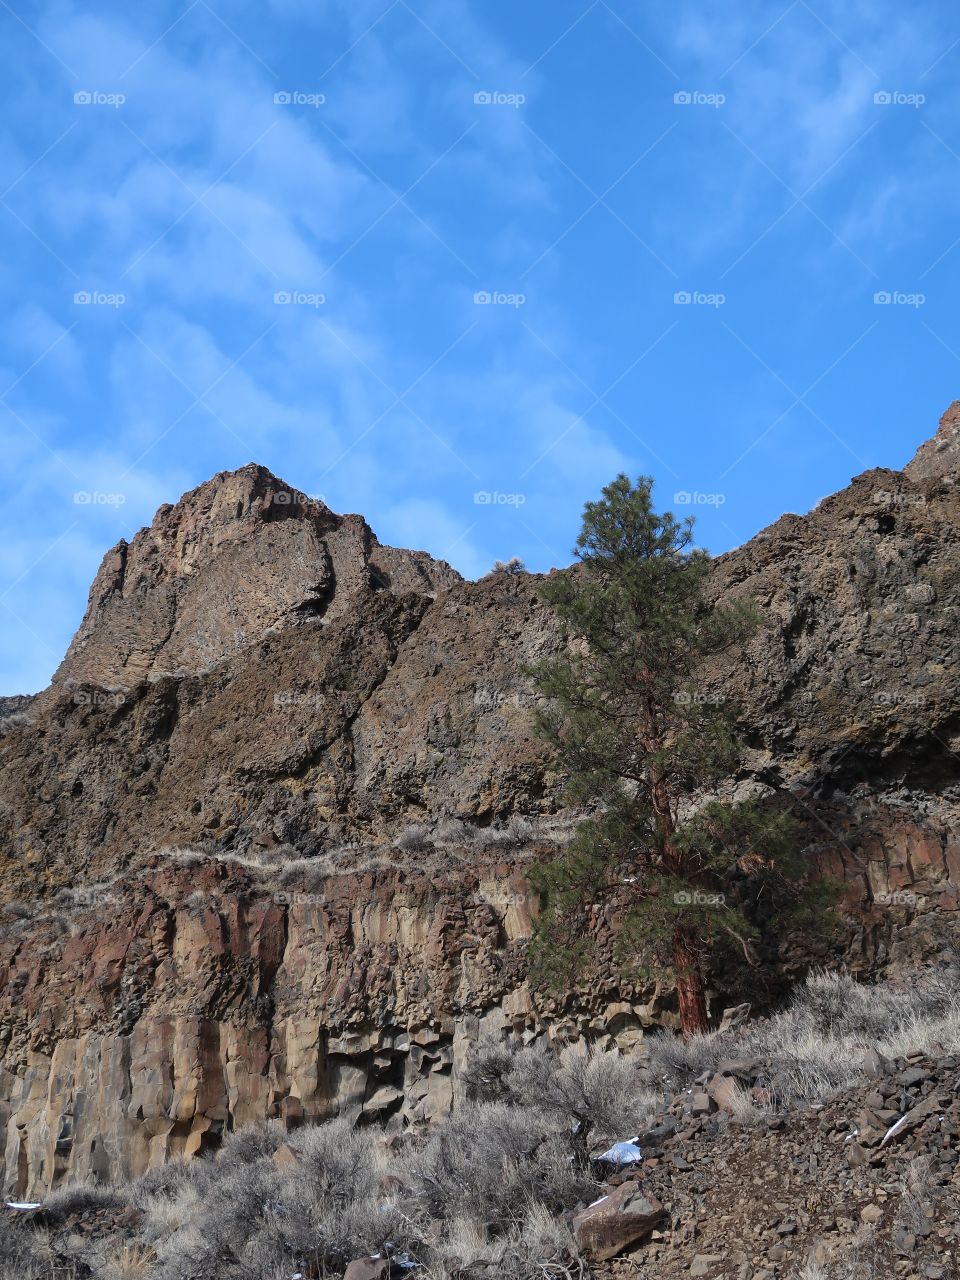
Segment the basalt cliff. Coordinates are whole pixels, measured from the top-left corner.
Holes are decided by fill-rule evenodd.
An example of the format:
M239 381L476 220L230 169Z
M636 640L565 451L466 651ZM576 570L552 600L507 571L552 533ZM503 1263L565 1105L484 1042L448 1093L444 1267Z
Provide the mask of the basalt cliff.
M529 991L524 960L537 906L523 871L570 832L559 777L530 723L536 696L525 669L561 639L538 599L536 575L497 573L472 583L429 555L383 547L360 516L339 516L255 465L215 476L105 555L81 626L50 687L36 697L0 699L0 1182L6 1195L27 1198L67 1178L117 1178L217 1145L226 1130L269 1116L294 1126L339 1112L400 1125L443 1113L456 1095L462 1057L481 1031L561 1029L635 1049L649 1026L673 1023L671 991L625 983L612 962L565 1002ZM751 596L765 618L746 655L703 673L704 690L733 693L742 705L751 751L740 785L789 790L808 817L810 868L847 881L847 961L864 972L956 948L960 868L960 666L960 402L904 471L870 470L804 517L788 515L715 563L710 589L718 597ZM813 959L771 925L766 954L771 971L793 972ZM715 1013L739 996L715 984Z

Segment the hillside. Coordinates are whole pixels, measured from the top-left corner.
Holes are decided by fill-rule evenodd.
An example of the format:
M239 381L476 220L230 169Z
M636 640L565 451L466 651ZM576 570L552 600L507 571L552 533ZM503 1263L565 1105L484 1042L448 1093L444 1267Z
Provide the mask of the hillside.
M4 700L0 741L0 1116L5 1194L28 1198L70 1178L133 1178L177 1155L214 1151L230 1130L256 1120L313 1121L339 1113L401 1125L445 1114L461 1091L461 1066L480 1033L566 1031L632 1050L648 1027L676 1022L669 989L625 985L612 964L561 1007L538 1000L526 987L524 957L535 906L523 868L570 833L557 775L529 720L535 697L524 666L559 640L536 595L536 575L495 574L472 584L426 554L383 547L360 516L340 516L254 465L210 479L104 557L79 631L49 689L29 700ZM703 672L704 686L739 698L752 750L741 785L790 789L807 811L809 865L848 881L848 961L861 974L931 960L950 950L960 890L960 817L956 767L960 706L956 641L960 588L959 403L905 471L870 470L805 516L788 515L715 563L711 592L755 598L766 620L744 660ZM769 924L759 1004L817 956ZM743 996L715 979L714 1013Z
M878 987L859 987L848 978L816 977L804 984L783 1014L683 1044L670 1037L651 1037L639 1055L549 1049L493 1039L482 1040L465 1062L463 1104L428 1128L385 1138L376 1127L354 1128L344 1118L290 1132L275 1122L233 1134L213 1159L173 1163L120 1187L72 1188L0 1212L0 1276L5 1280L136 1280L268 1280L343 1275L346 1280L385 1280L415 1274L426 1280L563 1280L684 1280L688 1276L719 1280L953 1280L960 1274L960 1020L956 970L939 969Z

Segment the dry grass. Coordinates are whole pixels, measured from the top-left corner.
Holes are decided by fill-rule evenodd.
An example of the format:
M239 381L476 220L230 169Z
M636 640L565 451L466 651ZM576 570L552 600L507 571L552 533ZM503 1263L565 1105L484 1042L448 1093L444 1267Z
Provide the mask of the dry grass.
M24 1232L0 1217L0 1280L75 1280L76 1270L71 1264L62 1262L51 1244L48 1233L44 1231Z
M862 1227L847 1244L844 1256L827 1262L809 1259L796 1274L796 1280L891 1280L890 1272L881 1257L875 1230L869 1227Z
M942 1174L938 1173L936 1163L930 1154L915 1157L908 1165L901 1192L896 1204L896 1213L893 1225L894 1232L901 1231L909 1233L918 1238L929 1234L932 1228L940 1218L943 1202L948 1194L941 1182Z
M751 1091L741 1085L734 1079L730 1077L724 1105L726 1109L719 1114L719 1123L724 1124L732 1124L748 1127L764 1123L776 1109L771 1105L759 1102L753 1097Z
M584 1280L589 1274L583 1262L577 1255L568 1228L539 1204L527 1210L515 1232L506 1237L492 1238L471 1219L458 1219L451 1224L445 1236L435 1247L425 1268L417 1273L425 1280L448 1280L452 1277L497 1277L503 1280Z
M851 1088L865 1080L864 1055L872 1048L891 1058L915 1051L936 1055L960 1052L960 982L956 973L942 969L881 986L866 986L841 973L813 973L783 1012L730 1033L710 1033L685 1042L671 1037L651 1037L649 1065L652 1079L673 1088L686 1086L704 1072L713 1070L726 1057L762 1058L766 1064L767 1084L779 1108L822 1101L836 1090Z
M172 846L152 850L149 855L163 857L184 866L196 866L208 862L226 862L240 866L256 875L302 871L325 876L371 870L398 864L396 853L415 852L427 854L440 851L449 855L506 848L521 850L534 843L567 844L572 837L577 823L573 817L554 815L514 815L503 822L481 827L453 816L439 816L435 820L406 824L390 842L364 844L354 843L332 847L317 855L305 857L292 845L282 844L255 852L240 852Z
M112 1246L105 1254L99 1272L99 1280L145 1280L150 1274L155 1258L154 1251L146 1244L139 1242L127 1242Z
M401 831L394 842L394 847L404 851L421 851L433 845L432 837L433 833L431 827L426 824L416 823L405 826Z

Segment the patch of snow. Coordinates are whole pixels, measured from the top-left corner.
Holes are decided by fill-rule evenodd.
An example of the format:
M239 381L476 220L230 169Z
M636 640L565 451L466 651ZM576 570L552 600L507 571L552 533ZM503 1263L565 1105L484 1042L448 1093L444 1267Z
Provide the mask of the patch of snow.
M42 1207L42 1202L5 1202L5 1207L15 1211L30 1211L38 1209Z

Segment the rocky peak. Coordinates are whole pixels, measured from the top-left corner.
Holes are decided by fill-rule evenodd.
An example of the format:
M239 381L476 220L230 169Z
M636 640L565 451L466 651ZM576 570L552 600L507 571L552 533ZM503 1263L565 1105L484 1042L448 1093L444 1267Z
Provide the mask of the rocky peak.
M942 415L937 433L920 447L912 460L904 469L904 474L912 480L943 479L952 483L954 477L960 469L960 400L955 400Z
M218 474L172 504L161 505L150 527L141 529L129 544L123 539L106 555L92 586L84 619L54 679L59 685L69 680L129 688L143 679L200 673L261 639L270 630L340 613L357 593L389 589L430 595L461 580L452 567L425 554L383 547L361 515L336 515L323 502L293 488L256 463Z
M251 463L235 471L219 473L182 497L176 504L164 504L159 508L149 529L141 531L137 538L149 537L165 551L164 568L173 575L186 576L202 567L204 557L217 550L223 543L259 535L264 525L289 519L309 523L323 532L338 526L341 521L322 501L293 489L263 466ZM345 517L362 525L361 517Z

